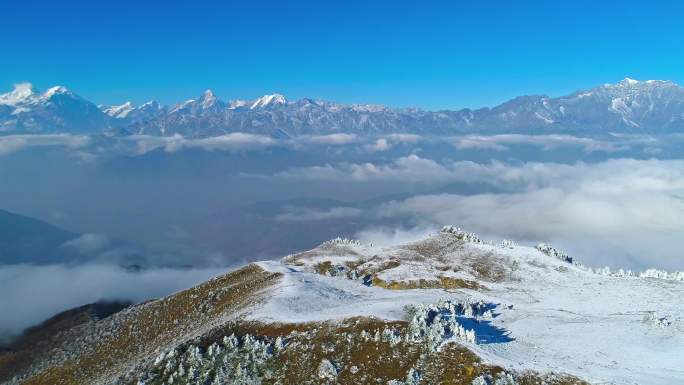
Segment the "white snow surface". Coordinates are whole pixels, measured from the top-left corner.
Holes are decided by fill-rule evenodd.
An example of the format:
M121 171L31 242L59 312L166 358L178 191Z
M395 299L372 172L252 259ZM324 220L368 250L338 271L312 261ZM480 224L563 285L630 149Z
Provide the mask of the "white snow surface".
M454 234L441 233L410 245L381 248L354 243L322 245L308 252L286 257L283 261L266 261L257 263L264 269L283 273L283 277L268 300L248 315L251 320L299 322L341 319L356 316L371 316L391 320L406 319L406 305L433 304L441 300L481 300L496 305L492 325L505 330L512 340L507 342L471 344L462 342L488 362L512 369L573 374L594 384L655 385L684 383L684 282L634 276L620 277L601 275L546 254L532 247L508 244L500 245L457 240ZM443 276L444 265L463 267L446 275L476 280L486 289L428 289L390 290L364 284L362 279L317 274L312 268L324 260L340 266L352 260L375 261L400 261L400 265L382 272L383 279L412 280L426 278L431 274ZM495 281L476 276L468 265L484 259L506 270L505 279ZM415 250L421 250L417 259Z
M101 108L103 112L109 116L114 118L118 118L122 119L129 115L131 111L135 109L131 102L126 102L122 105L110 106L102 106Z
M253 109L266 107L270 105L277 104L283 104L287 103L286 97L280 94L273 94L269 95L265 95L255 100L250 108Z

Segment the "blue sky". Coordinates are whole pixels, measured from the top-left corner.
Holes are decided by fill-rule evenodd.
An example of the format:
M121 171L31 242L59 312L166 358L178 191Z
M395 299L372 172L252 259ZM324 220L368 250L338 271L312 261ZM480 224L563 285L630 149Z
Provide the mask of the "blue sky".
M182 2L160 1L52 1L10 0L2 4L2 37L0 41L0 88L9 91L14 83L27 81L42 89L59 83L98 103L141 102L152 98L168 104L190 98L211 87L221 99L250 98L277 91L291 98L312 97L345 102L362 102L433 109L493 105L520 94L540 93L558 95L631 76L637 79L670 79L684 84L684 28L681 22L684 6L681 2L579 1L298 1Z

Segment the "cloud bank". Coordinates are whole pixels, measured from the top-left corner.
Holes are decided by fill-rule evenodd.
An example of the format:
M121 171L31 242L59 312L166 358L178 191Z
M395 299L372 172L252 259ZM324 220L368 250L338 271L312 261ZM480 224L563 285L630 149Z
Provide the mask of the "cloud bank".
M296 207L287 207L283 213L276 215L275 220L282 222L301 222L316 221L357 217L362 214L362 210L350 207L335 207L327 209L320 209Z
M262 148L277 144L276 140L267 136L237 132L213 137L193 139L194 138L186 138L178 134L169 137L165 137L144 135L135 135L124 138L126 140L134 143L137 154L143 154L161 148L165 151L171 153L186 149L201 149L207 151L230 151L254 149Z
M454 146L459 149L470 150L485 150L504 151L515 145L532 145L540 148L545 151L550 151L562 148L581 148L585 153L602 152L609 153L628 150L635 146L652 146L662 144L658 138L646 135L620 136L616 135L606 138L592 138L558 134L536 135L514 134L502 134L489 136L477 135L470 135L454 138Z
M98 155L142 155L154 150L161 149L169 154L189 149L197 149L207 151L227 151L260 150L276 147L290 148L299 151L308 151L332 146L352 150L349 155L361 153L381 153L395 148L407 155L420 149L423 144L429 147L446 145L458 150L495 151L503 154L520 146L530 146L546 151L569 149L578 149L587 154L597 153L612 154L635 150L649 156L659 156L670 153L681 153L680 148L684 137L680 134L650 135L627 135L609 134L599 137L585 137L557 134L526 135L522 134L482 135L469 135L449 137L434 137L411 134L397 134L360 136L352 133L338 133L280 138L244 132L234 132L216 136L203 138L190 138L177 134L170 136L140 135L119 136L68 134L32 134L0 136L0 157L33 147L62 147L84 161L94 161Z
M157 268L136 272L127 271L117 266L107 265L84 265L76 266L54 265L39 266L27 265L6 265L0 267L0 307L2 314L0 321L0 339L15 335L25 328L43 321L61 311L101 300L130 300L138 302L148 299L161 297L182 289L187 288L230 270L226 268L186 269Z
M461 172L459 169L462 164L469 164L473 162L461 162L448 165L442 165L433 160L424 158L413 154L405 157L401 157L389 163L380 165L372 163L342 163L336 166L330 165L317 166L302 168L295 168L276 174L277 177L304 180L341 181L367 182L372 181L386 181L409 182L427 184L446 181L453 179L458 179Z
M483 182L509 190L505 192L468 195L446 194L421 195L384 204L380 209L380 216L406 218L433 224L457 224L469 230L493 236L511 238L532 242L548 241L585 254L584 262L591 265L607 264L639 268L655 266L663 268L680 269L684 268L684 257L681 253L680 241L684 236L684 161L639 160L619 159L591 165L582 163L567 165L548 163L532 163L516 166L494 163L486 165L470 165L467 180Z
M14 135L0 136L0 156L6 155L33 147L62 147L71 150L77 149L85 147L91 143L91 137L84 135L58 134L46 134L42 135Z

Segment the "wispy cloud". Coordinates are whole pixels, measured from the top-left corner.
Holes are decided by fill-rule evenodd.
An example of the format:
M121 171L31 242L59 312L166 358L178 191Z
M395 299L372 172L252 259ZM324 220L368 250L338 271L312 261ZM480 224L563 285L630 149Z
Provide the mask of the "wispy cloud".
M275 216L275 220L282 222L300 222L317 221L335 219L339 219L357 217L361 215L362 211L359 209L351 207L335 207L327 209L319 209L299 207L288 207L281 213Z
M416 241L427 237L434 234L439 230L438 226L431 224L424 224L410 228L399 228L383 226L373 226L358 232L355 237L365 244L372 244L376 246L385 247L400 245Z
M303 136L299 137L293 140L295 143L307 145L342 145L354 143L361 141L361 140L356 134L340 133L336 133L334 134L323 135Z
M78 237L63 244L61 247L65 249L70 250L82 255L95 253L104 249L111 243L108 237L102 234L96 234L86 233L88 234L83 234Z
M370 138L367 139L368 143L364 144L362 149L372 152L380 152L389 150L395 145L400 144L415 145L424 139L422 136L410 134L388 134L380 137L376 139Z
M330 165L291 169L277 174L278 177L294 179L311 180L344 180L360 182L373 181L401 181L421 183L431 183L437 180L446 180L454 177L454 171L451 166L444 166L432 160L413 155L397 158L390 163L380 165L372 163L342 163L336 166Z
M42 135L16 135L0 136L0 156L6 155L33 147L46 147L50 146L57 147L63 147L72 150L85 147L91 143L91 137L83 135L61 134L46 134Z
M217 150L230 151L263 148L269 146L274 145L278 142L271 137L237 132L213 137L192 139L194 138L186 138L178 134L168 137L164 137L144 135L135 135L124 138L126 140L134 143L137 154L143 154L162 147L166 152L174 152L185 149L202 149L208 151L213 151Z
M454 146L459 149L490 150L501 151L508 150L511 145L532 145L540 147L543 151L550 151L562 148L573 147L582 149L585 153L600 152L613 152L627 150L636 145L651 145L657 142L656 138L649 136L643 136L615 137L607 139L600 139L559 134L539 135L508 134L486 136L478 135L470 135L454 138Z

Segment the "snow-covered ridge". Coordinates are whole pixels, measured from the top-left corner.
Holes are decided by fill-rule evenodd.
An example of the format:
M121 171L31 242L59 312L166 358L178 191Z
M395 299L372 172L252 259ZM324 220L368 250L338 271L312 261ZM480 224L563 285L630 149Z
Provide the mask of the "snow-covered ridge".
M575 261L565 253L546 244L542 243L534 247L547 255L549 255L574 265L589 272L601 275L616 277L630 277L651 278L684 282L684 272L680 271L669 272L653 268L650 268L640 272L633 272L632 270L620 268L617 270L613 270L609 267L592 268Z
M684 281L684 273L649 269L642 272L620 269L613 271L609 267L595 268L586 266L564 252L544 243L532 247L517 245L514 241L505 239L499 243L482 240L477 234L465 231L457 226L444 226L439 233L449 238L432 237L422 242L420 247L407 245L391 253L377 253L380 249L371 244L363 244L359 241L340 237L325 242L316 249L302 253L289 255L283 259L284 262L310 271L329 276L344 277L354 280L387 288L405 289L416 288L475 288L481 286L487 287L491 283L521 279L519 271L521 264L547 264L551 261L539 256L549 256L556 262L556 269L565 269L572 268L586 273L619 278L646 278L677 281ZM460 249L468 250L469 254L457 253L458 258L448 261L441 259L425 259L424 250L437 250L444 247L442 253L448 252L448 239L454 239L461 243ZM482 258L473 258L472 254L493 252L496 257ZM519 255L535 256L520 259Z
M436 351L449 342L467 346L486 360L511 369L574 374L593 383L638 385L647 384L667 385L684 381L684 373L678 360L684 353L684 309L681 302L684 291L680 273L666 273L655 270L633 273L585 267L566 253L547 244L529 247L507 240L497 243L487 241L456 226L446 226L439 233L409 244L381 248L340 239L283 259L284 273L283 287L253 318L265 320L315 320L361 316L408 320L411 329ZM390 330L367 336L371 340L404 341L407 337ZM468 306L458 307L473 298L472 304L479 304L477 316L468 317ZM276 269L275 265L263 265L267 269Z
M265 95L255 100L252 104L250 108L251 109L261 108L265 108L271 105L280 105L288 103L286 97L280 94L272 94L270 95Z
M588 267L577 261L566 253L545 243L538 243L535 248L543 253L573 265L586 271L602 275L617 277L629 277L652 278L658 279L680 281L684 282L684 272L680 271L670 272L653 268L650 268L640 272L633 272L632 270L619 268L618 270L611 270L609 266L597 268ZM487 243L493 246L493 243L482 241L478 235L474 233L469 233L456 226L444 226L441 231L445 233L453 234L467 242L478 243ZM516 244L512 241L506 239L501 242L501 248L515 248Z
M515 384L529 370L542 375L568 374L595 384L668 385L684 382L681 358L684 354L684 283L673 280L622 278L593 273L551 246L528 247L506 240L496 244L451 225L441 231L411 243L380 247L340 238L278 261L261 261L179 293L131 307L85 329L86 338L67 333L66 349L47 349L48 360L90 357L103 349L103 336L114 338L117 353L130 354L130 359L108 366L101 363L120 355L107 355L83 372L93 373L105 366L112 371L100 371L101 381L72 381L76 383L137 383L141 385L164 385L183 383L270 383L299 369L308 371L307 378L292 383L335 383L432 384L423 359L406 362L401 372L377 382L376 367L359 368L370 361L385 360L393 367L411 355L432 361L446 357L446 368L466 368L471 375L466 384ZM577 381L526 381L518 383L578 384ZM109 374L116 371L129 375L126 382ZM70 373L53 367L59 375L69 377ZM454 361L459 357L471 357L466 362ZM282 366L294 360L295 366Z
M113 106L98 106L104 113L111 117L119 119L120 118L124 118L135 108L132 103L129 101L121 105Z
M94 104L84 99L62 86L51 87L43 93L39 92L29 83L16 84L13 91L0 95L0 134L7 133L82 133L101 132L110 128L110 118Z
M36 104L48 101L56 95L65 94L74 96L74 94L65 87L61 86L54 86L42 93L36 91L32 84L27 83L16 84L13 91L4 94L0 94L0 105L3 105L16 107L24 105Z

